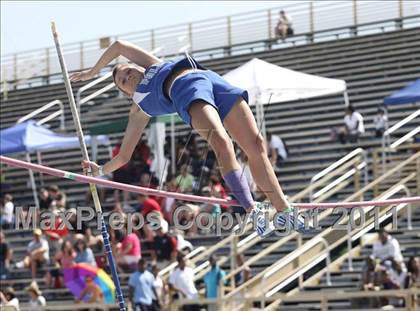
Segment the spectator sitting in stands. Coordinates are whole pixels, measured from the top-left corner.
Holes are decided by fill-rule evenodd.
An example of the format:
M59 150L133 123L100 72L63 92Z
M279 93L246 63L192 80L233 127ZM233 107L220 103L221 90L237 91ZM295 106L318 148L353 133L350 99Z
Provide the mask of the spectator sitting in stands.
M129 300L131 304L131 308L130 309L134 310L149 311L156 310L160 310L160 305L158 300L155 300L156 297L159 297L156 292L154 285L155 278L152 273L146 270L146 263L143 258L138 261L137 268L138 270L132 274L131 274L128 282L129 288ZM156 301L154 306L154 300Z
M39 200L40 210L42 211L49 210L52 202L53 201L51 197L50 196L49 191L45 188L41 188L39 192Z
M56 250L58 251L61 247L63 240L69 233L69 231L67 227L63 222L57 210L53 210L53 212L55 216L54 221L50 222L45 221L45 226L44 233L48 240L51 250Z
M277 135L272 134L270 131L267 131L268 154L271 163L274 168L279 167L280 167L282 162L286 160L288 156L288 150L286 145L281 138Z
M389 263L389 267L386 268L381 271L381 289L388 290L397 289L401 289L400 285L397 280L392 279L392 275L390 267L391 263ZM381 307L391 305L395 307L402 307L403 300L399 298L395 297L389 297L381 296L380 301Z
M138 237L134 232L127 234L126 229L122 229L121 243L122 244L115 255L117 263L121 269L128 268L129 270L133 270L141 257L141 246L140 241Z
M178 265L173 272L169 275L169 285L170 289L176 292L178 298L194 299L198 299L198 292L195 286L194 281L194 273L192 268L186 266L185 256L180 253L177 257ZM193 311L197 311L200 309L198 305L190 305L192 304L184 306L183 310Z
M92 276L88 275L87 277L86 275L85 282L86 286L82 291L80 295L76 301L78 303L82 301L84 301L87 303L103 303L103 296L102 292L100 288L93 280Z
M364 268L363 266L362 273L362 288L365 290L375 290L375 287L379 286L378 285L378 279L379 275L377 269L376 261L374 257L371 255L366 258Z
M223 186L221 181L222 179L220 176L220 172L216 171L217 172L212 172L209 179L209 185L212 192L211 192L213 196L219 198L223 199L227 199L228 195L226 191L224 186ZM225 211L229 209L229 205L220 205L221 209Z
M197 212L206 213L212 214L212 216L216 217L221 214L221 209L220 204L210 203L201 203ZM213 190L209 187L206 186L201 189L201 194L202 196L210 198L215 197L220 197L220 193L217 193L215 187ZM204 221L204 218L201 220Z
M280 38L283 40L288 36L294 35L294 31L292 25L292 19L288 14L287 15L283 9L279 13L279 19L277 24L275 28L275 35L277 39Z
M23 261L16 263L16 268L30 267L31 271L31 276L34 281L37 273L37 268L43 264L48 263L49 259L49 245L46 239L43 238L41 229L38 228L33 231L34 239L28 244L27 249L27 254L23 260Z
M407 263L407 267L408 275L407 283L408 283L406 287L410 288L411 287L420 287L420 259L417 257L412 256Z
M73 266L75 262L76 253L70 240L63 241L60 251L56 253L53 259L54 263L54 268L47 272L45 278L45 282L47 287L52 288L61 288L63 285L63 272L62 274L63 269L69 268Z
M16 296L14 289L12 287L8 287L3 290L1 288L0 295L1 306L13 307L16 309L10 309L12 310L19 311L20 309L19 305L19 301L17 297ZM2 308L0 307L0 309L4 309Z
M195 204L189 203L182 203L180 202L177 207L173 217L174 217L173 221L180 225L185 226L184 233L188 235L197 233L196 218L199 213L204 211L201 210L200 206ZM176 220L175 218L176 215Z
M184 193L191 193L193 188L194 178L189 172L189 167L185 164L181 166L180 173L176 178L176 184L180 191Z
M0 280L4 280L7 279L13 252L12 248L9 245L5 238L4 232L2 230L0 233Z
M54 185L53 185L49 187L48 186L49 195L52 200L50 207L53 209L65 209L66 207L66 196L63 192L59 190L58 186Z
M159 203L152 197L143 194L139 194L138 196L139 210L142 214L145 220L145 222L142 228L146 240L149 241L153 240L153 233L152 229L147 221L150 213L157 213L159 218L163 217Z
M379 138L383 136L384 133L388 127L388 119L386 109L382 107L379 107L377 113L378 114L374 117L375 131L375 136Z
M204 278L204 282L206 287L206 298L216 298L220 297L220 287L222 282L225 282L224 278L226 273L218 266L217 261L217 256L213 255L209 257L209 263L211 267L209 271L205 274ZM217 304L208 304L208 310L213 311L217 310Z
M158 262L159 267L165 267L167 264L175 259L177 254L177 242L175 238L171 236L164 229L166 228L160 228L156 230L156 235L154 238L153 248L153 252L152 256L154 260Z
M87 242L83 239L77 239L74 247L76 251L75 263L79 263L83 262L91 265L96 267L96 263L95 258L93 252L91 248L87 246Z
M13 227L14 219L14 210L13 197L9 194L5 194L3 201L3 206L1 210L1 227L4 229L10 229Z
M38 286L36 282L32 282L29 286L25 288L26 292L28 292L29 296L30 296L29 303L30 310L38 310L46 306L46 300L44 296L42 296L42 292L40 291Z
M161 205L161 210L165 219L168 223L173 224L173 213L176 207L176 200L173 198L169 197L165 197L162 201L160 207ZM178 187L177 187L175 179L171 179L166 185L166 190L172 192L178 192Z
M336 129L333 129L333 134L338 136L339 141L344 144L348 141L351 143L357 143L359 136L365 132L364 125L363 116L358 112L355 109L352 105L346 106L344 121L345 126L340 129L336 135Z
M392 280L396 282L399 286L401 288L406 288L407 282L407 270L403 261L400 262L393 260L391 262L391 270L390 268L391 276Z
M378 233L378 240L373 245L372 255L375 259L379 259L382 264L387 260L402 262L403 258L401 252L399 242L394 238L383 228L381 228Z

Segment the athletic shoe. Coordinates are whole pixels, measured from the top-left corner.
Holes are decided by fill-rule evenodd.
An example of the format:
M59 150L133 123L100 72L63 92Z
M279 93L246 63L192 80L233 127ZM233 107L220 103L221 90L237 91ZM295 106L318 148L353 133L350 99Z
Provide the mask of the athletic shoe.
M256 228L257 234L261 237L263 238L267 236L274 231L274 226L270 220L269 219L269 214L271 205L269 203L257 202L256 202L254 207L251 212L249 216L250 221L253 222L253 223Z
M275 228L286 228L287 221L288 222L291 229L293 229L302 234L314 232L314 228L311 225L305 226L305 222L303 217L299 214L295 215L295 210L294 206L290 203L289 202L289 207L281 212L276 214L273 220L275 224Z

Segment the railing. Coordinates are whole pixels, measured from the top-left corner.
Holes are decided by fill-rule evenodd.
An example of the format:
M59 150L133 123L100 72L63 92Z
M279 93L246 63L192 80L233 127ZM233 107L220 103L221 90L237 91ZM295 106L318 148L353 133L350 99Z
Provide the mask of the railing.
M364 169L364 185L367 185L368 181L367 162L367 154L365 150L361 148L357 148L339 160L335 162L317 174L312 177L309 186L309 200L312 201L329 190L334 186L341 182L352 175L356 173L357 170ZM339 178L321 191L316 192L314 196L313 192L317 186L322 184L328 181L331 177L335 176L349 168L355 166L357 168L346 173L340 178ZM361 157L363 161L359 163L358 157Z
M231 249L236 249L237 253L241 253L258 243L261 239L256 232L252 232L252 233L238 242L239 237L234 234L230 235L211 247L205 249L197 254L197 256L191 257L190 263L195 266L199 261L205 261L199 265L194 268L195 279L201 279L209 268L209 263L205 260L212 254L219 249L230 245ZM231 279L231 284L234 284L234 275L243 270L244 266L250 265L281 246L290 241L297 238L300 235L294 232L288 236L283 238L269 246L251 258L250 257L242 267L235 268L233 263L231 265L232 271L227 275L227 279ZM318 196L315 202L320 202L328 198L347 185L349 181L347 181L333 187L328 184L318 191L320 191L324 193ZM317 183L307 188L289 199L292 202L296 202L301 200L307 196L313 186L321 186ZM340 167L339 173L347 169L352 165L358 170L360 170L360 159L354 158L350 165L344 165ZM162 277L167 278L169 273L178 265L174 263L161 272ZM330 174L335 177L338 173L332 170L324 176L323 180L319 180L321 183L330 178ZM218 264L222 265L230 258L223 256L218 259ZM319 215L320 220L327 216L329 212L324 212ZM355 184L357 184L358 174L353 174ZM234 231L240 227L236 226L233 230ZM359 156L363 153L358 151ZM358 185L355 191L359 190ZM328 191L323 190L328 187ZM230 256L231 260L235 256ZM250 229L249 225L246 229Z
M127 40L139 45L148 50L165 50L165 55L177 55L181 47L189 45L193 52L211 49L215 47L225 47L239 45L249 42L251 37L254 41L269 41L274 39L274 28L278 19L278 10L283 9L292 17L295 34L306 34L324 31L335 28L351 28L352 35L358 34L357 26L385 20L393 20L394 29L403 28L405 23L404 19L420 13L420 3L416 1L403 0L387 1L368 1L355 0L334 2L326 1L303 1L298 3L273 8L195 22L147 30L138 31L106 38L110 41L118 39ZM55 52L53 47L39 49L12 54L3 55L1 63L6 80L15 82L33 77L46 76L60 72L58 61L54 56ZM70 71L91 67L102 51L100 40L91 40L68 44L63 46ZM179 37L184 37L188 42L183 42Z
M420 133L420 126L417 127L402 137L390 145L390 149L394 150L407 141L419 133Z
M390 128L385 131L382 138L382 169L384 173L386 168L387 148L392 144L390 143L391 137L390 139L391 134L419 116L420 116L420 109L419 109L414 112L402 120L398 122ZM397 146L401 144L410 138L412 136L408 136L410 137L403 139L399 139L398 144L393 146L393 150Z
M113 82L109 84L89 95L83 98L81 98L81 94L87 90L100 83L112 77L112 72L109 72L104 75L96 79L80 88L77 92L76 97L76 101L77 107L79 111L79 114L81 114L81 105L86 103L91 100L97 96L106 92L111 89L115 86L114 82Z
M63 130L65 129L65 113L64 106L61 100L54 100L26 115L18 119L16 123L19 124L28 120L31 119L37 115L50 108L56 105L58 105L60 109L53 113L43 118L36 123L39 125L41 125L59 116L60 118L60 129Z
M392 309L394 310L403 311L417 311L418 295L420 295L420 289L414 287L407 289L372 291L356 291L348 292L340 290L332 291L314 291L302 292L292 296L290 296L284 293L278 293L269 298L264 295L260 296L249 296L251 295L227 298L211 299L182 299L174 301L170 307L171 311L178 311L182 306L186 306L194 304L205 304L217 306L217 310L224 311L231 310L226 308L220 307L229 302L236 304L242 303L247 307L243 310L251 310L254 303L259 303L267 301L278 300L288 303L321 302L321 311L329 311L329 301L350 301L351 299L358 298L400 297L405 300L404 307ZM379 311L384 309L370 309L370 311Z
M347 202L359 197L364 193L373 189L375 185L384 181L394 174L399 173L402 168L416 162L420 159L420 152L418 152L380 177L346 199L344 202ZM352 236L354 234L348 234L344 231L339 239L336 233L332 232L332 228L328 228L321 233L321 235L332 243L331 250L340 243L345 243L347 239L347 246L351 248L351 244L348 243L348 236ZM251 293L252 284L258 284L258 278L261 278L261 274L259 274L234 290L227 295L229 297L233 297L236 295L240 295L241 291L245 290L249 293ZM385 198L390 195L394 195L398 191L405 190L405 188L397 187L393 187L391 190L387 191L381 199ZM418 173L413 172L399 182L404 184L415 178ZM408 227L411 228L411 210L407 208ZM320 220L332 213L332 210L326 210L320 215ZM297 235L295 232L283 239L290 239L293 235ZM312 260L315 260L316 255L312 253ZM356 214L356 218L361 216ZM299 262L299 267L303 267L302 266Z

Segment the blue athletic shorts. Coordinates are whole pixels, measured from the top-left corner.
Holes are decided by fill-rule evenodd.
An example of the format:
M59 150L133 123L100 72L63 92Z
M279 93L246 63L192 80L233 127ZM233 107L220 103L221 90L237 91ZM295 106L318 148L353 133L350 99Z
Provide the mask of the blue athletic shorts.
M239 97L241 97L248 102L248 91L232 86L219 75L213 71L207 70L203 70L201 71L191 72L176 79L172 85L170 97L179 115L186 123L191 125L191 117L189 113L189 108L195 101L200 100L207 102L217 110L222 122L233 106Z

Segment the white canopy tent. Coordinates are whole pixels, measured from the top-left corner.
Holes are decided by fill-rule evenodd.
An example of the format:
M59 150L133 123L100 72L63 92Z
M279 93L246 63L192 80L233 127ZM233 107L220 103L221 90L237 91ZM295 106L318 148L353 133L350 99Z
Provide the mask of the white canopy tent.
M346 84L344 80L326 78L296 71L281 67L264 61L254 57L252 60L229 72L223 76L227 81L233 85L247 90L249 94L249 101L250 105L256 105L256 116L258 125L265 137L264 111L263 105L269 103L278 103L329 95L338 94L343 94L344 98L345 104L349 106Z

